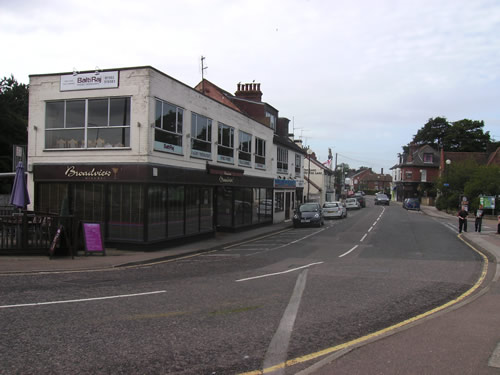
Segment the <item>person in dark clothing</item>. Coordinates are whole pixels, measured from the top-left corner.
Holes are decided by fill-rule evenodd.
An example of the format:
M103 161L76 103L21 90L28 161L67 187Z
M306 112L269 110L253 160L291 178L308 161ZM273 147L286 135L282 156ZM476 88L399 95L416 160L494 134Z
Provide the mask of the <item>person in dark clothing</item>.
M484 214L483 207L481 204L477 210L476 209L475 220L475 232L481 232L482 220Z
M467 232L467 217L468 213L462 206L462 209L458 212L459 224L459 233L462 233L462 228L464 232Z

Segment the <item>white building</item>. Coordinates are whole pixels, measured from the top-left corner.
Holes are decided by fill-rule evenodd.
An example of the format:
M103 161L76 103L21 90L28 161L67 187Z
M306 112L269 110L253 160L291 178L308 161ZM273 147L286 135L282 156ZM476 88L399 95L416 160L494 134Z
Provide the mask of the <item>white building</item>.
M74 215L78 220L101 222L106 242L131 242L150 243L213 232L215 228L231 230L274 222L281 220L281 211L272 212L277 206L275 194L281 192L276 180L303 179L303 171L287 174L279 173L275 130L264 121L259 121L239 111L230 103L224 103L184 84L149 66L91 72L30 75L28 162L30 192L34 210ZM295 193L296 185L284 187L284 192ZM296 157L296 150L287 156L293 161ZM297 198L289 196L292 207Z

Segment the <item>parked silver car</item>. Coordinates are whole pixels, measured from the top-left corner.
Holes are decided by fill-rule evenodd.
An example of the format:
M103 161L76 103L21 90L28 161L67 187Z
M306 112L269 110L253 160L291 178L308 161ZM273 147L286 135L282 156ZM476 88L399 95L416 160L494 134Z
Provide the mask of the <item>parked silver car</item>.
M342 218L347 217L347 209L343 203L339 201L335 201L333 202L325 202L323 205L323 215L325 219L330 218Z

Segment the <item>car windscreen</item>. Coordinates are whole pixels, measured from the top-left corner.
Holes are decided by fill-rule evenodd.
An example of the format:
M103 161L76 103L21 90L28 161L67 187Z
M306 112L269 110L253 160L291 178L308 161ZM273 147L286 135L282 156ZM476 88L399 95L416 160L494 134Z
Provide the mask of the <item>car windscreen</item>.
M318 210L318 205L314 204L303 204L305 205L301 205L299 209L301 213L302 212L317 212Z
M388 199L387 195L383 194L377 194L377 198L382 199Z
M326 208L331 208L338 207L338 204L336 203L325 203L323 207Z

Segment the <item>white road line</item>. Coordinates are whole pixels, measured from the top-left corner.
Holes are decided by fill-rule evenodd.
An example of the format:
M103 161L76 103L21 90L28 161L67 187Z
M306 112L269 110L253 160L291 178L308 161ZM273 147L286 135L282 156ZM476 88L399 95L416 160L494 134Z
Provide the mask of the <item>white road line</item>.
M326 229L323 229L319 230L308 235L291 242L289 243L292 244L293 244L303 240L309 237L317 234L325 230Z
M488 365L488 366L493 367L500 368L500 343L498 343L489 360Z
M82 299L68 300L56 301L42 302L23 304L10 305L6 305L0 306L0 309L4 308L27 307L47 305L58 304L69 303L86 302L91 301L111 299L120 298L133 297L163 293L167 292L165 290L157 291L142 293L131 294L100 297Z
M286 361L287 357L289 344L291 336L303 293L306 283L308 270L304 270L299 276L296 282L295 287L287 307L283 315L278 328L274 335L266 353L263 364L263 369L267 369L282 363ZM285 374L285 366L271 371L275 375L280 375Z
M347 255L356 249L359 245L355 245L354 247L345 253L339 256L339 258L344 257L346 255Z
M374 227L375 226L373 226L369 228L368 233L372 231Z
M364 240L367 236L367 234L366 234L361 238L360 242L363 242Z
M317 263L312 263L307 265L291 269L285 271L268 274L261 275L253 277L252 277L236 280L236 282L247 281L262 278L274 276L296 271L302 269L307 268L311 266L321 264L325 262L315 262Z

